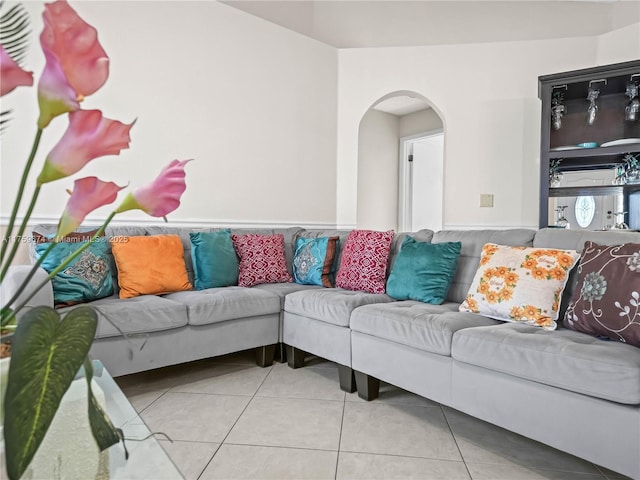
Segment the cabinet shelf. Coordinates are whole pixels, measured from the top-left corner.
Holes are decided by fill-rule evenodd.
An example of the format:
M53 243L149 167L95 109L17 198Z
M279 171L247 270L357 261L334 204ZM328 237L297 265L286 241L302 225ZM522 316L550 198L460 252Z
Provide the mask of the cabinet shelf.
M625 92L627 84L635 74L640 73L640 60L627 62L547 75L539 76L539 97L542 103L540 158L540 202L539 223L541 227L547 225L552 214L550 207L555 203L549 200L554 197L596 196L608 206L600 214L608 209L628 212L624 220L631 228L640 229L640 185L594 185L593 178L607 179L608 174L603 170L611 170L611 179L615 176L615 169L621 165L627 153L640 158L640 143L631 143L602 147L553 150L553 147L589 142L606 143L613 140L640 138L640 121L625 120L625 112L629 99ZM555 160L561 160L557 169L573 178L571 187L550 187L548 182L550 164ZM596 120L591 124L587 124L588 92L591 84L598 84L599 95L596 102L598 108ZM560 117L556 116L552 123L552 112L554 91L558 93L560 103L564 108ZM581 171L592 170L593 174Z
M578 148L570 150L560 150L554 151L552 148L548 153L548 157L552 159L563 158L563 159L574 158L602 158L630 153L640 153L640 143L592 148Z
M640 184L635 185L598 185L588 186L566 187L553 187L549 188L549 197L568 197L592 195L593 196L598 196L621 195L627 193L632 193L640 191Z

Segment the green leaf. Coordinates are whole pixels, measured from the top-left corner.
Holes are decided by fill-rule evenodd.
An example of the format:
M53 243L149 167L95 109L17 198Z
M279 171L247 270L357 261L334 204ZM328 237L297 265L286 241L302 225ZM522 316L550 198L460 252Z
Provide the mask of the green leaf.
M28 52L30 36L31 35L29 14L21 4L16 4L7 11L3 11L4 1L0 0L0 44L2 44L8 54L21 67ZM0 135L5 131L11 119L10 116L11 110L0 111Z
M6 306L0 310L0 327L5 327L9 325L16 325L16 319L14 311L10 307Z
M93 367L91 361L86 357L84 363L85 372L88 388L88 414L93 436L101 451L106 449L122 440L125 452L125 458L128 458L128 452L124 443L124 435L122 430L115 427L102 408L93 394L91 383L93 376Z
M30 24L30 19L28 13L21 4L16 4L7 11L0 14L0 41L10 57L20 65L24 59L28 49L30 32L29 28ZM0 10L4 5L4 1L0 1Z
M4 431L7 474L11 480L18 480L28 466L41 443L49 427L62 399L87 355L94 338L97 325L97 314L92 308L84 306L72 310L61 320L58 312L50 307L39 306L27 312L21 317L12 340L12 354L5 397L5 410Z

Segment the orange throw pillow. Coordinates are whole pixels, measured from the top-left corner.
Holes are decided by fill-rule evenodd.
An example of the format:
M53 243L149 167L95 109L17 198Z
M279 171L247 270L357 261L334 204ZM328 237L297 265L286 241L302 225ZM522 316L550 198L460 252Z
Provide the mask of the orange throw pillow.
M110 240L113 254L117 267L121 299L134 297L142 295L157 295L192 289L185 266L183 243L178 235L155 235L151 236L115 237Z

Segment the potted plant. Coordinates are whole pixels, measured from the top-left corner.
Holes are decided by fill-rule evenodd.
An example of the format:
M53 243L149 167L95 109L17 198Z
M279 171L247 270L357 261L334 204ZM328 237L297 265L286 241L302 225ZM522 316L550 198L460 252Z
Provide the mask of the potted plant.
M103 450L123 439L123 433L112 424L91 390L92 367L87 356L95 335L98 319L96 311L89 306L80 306L63 315L50 306L27 307L29 301L38 290L77 257L100 236L115 215L128 210L139 209L155 217L164 217L179 206L181 197L186 188L184 167L189 160L172 160L150 184L131 190L86 244L74 252L49 274L45 282L34 285L31 279L41 263L64 237L78 228L89 213L99 207L113 203L123 187L91 176L77 179L58 224L58 229L47 248L16 293L1 306L0 325L2 343L11 342L11 357L4 395L4 442L7 473L10 479L20 479L33 458L47 431L65 394L79 369L84 366L87 383L88 410L77 413L89 417L90 426L99 449ZM50 183L77 173L89 162L104 155L117 155L130 144L129 133L133 125L106 118L100 110L82 110L81 101L104 86L109 74L109 58L99 42L96 29L84 21L65 0L45 4L40 44L47 62L36 86L39 112L33 145L25 165L0 252L0 284L4 281L18 248L15 238L22 238L41 189ZM16 88L33 85L33 74L19 67L25 46L16 49L14 41L6 48L0 44L1 88L0 95L6 95ZM69 127L45 158L24 216L19 222L18 212L25 195L27 180L37 158L40 141L46 129L53 120L60 121L66 117ZM7 117L4 113L0 122L5 126Z

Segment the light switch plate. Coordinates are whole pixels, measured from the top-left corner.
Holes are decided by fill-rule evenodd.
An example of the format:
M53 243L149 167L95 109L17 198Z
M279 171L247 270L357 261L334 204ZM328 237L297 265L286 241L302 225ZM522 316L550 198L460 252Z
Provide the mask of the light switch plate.
M493 207L494 205L494 195L492 194L481 194L480 197L480 207Z

